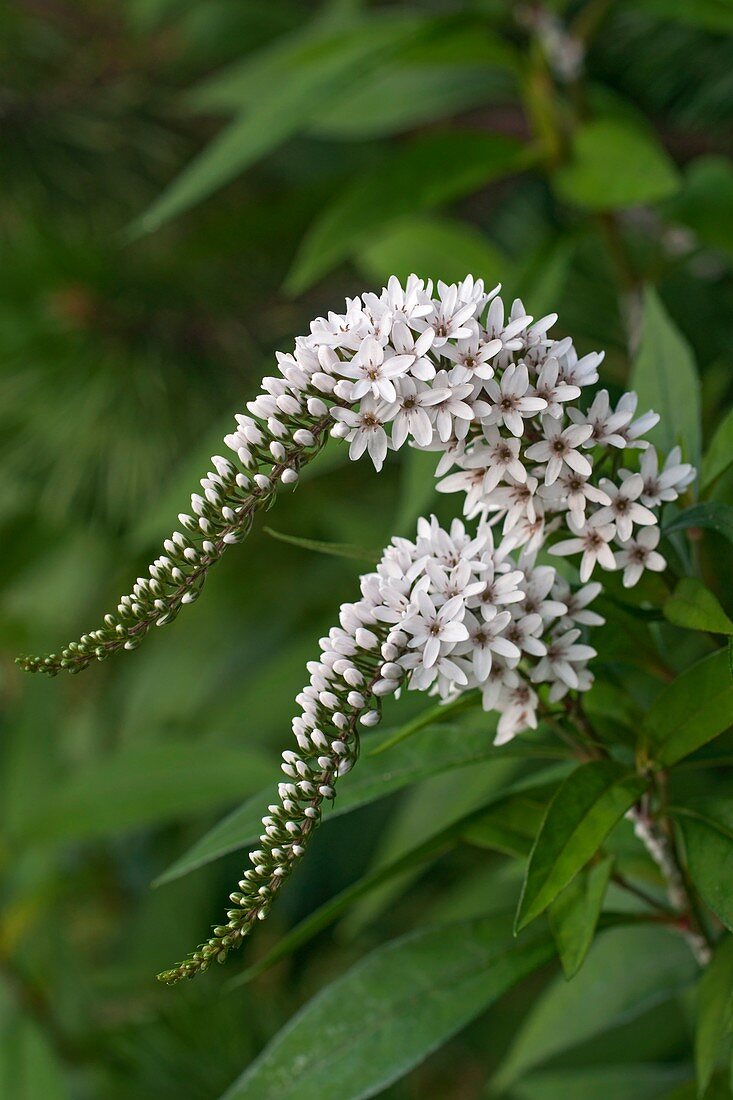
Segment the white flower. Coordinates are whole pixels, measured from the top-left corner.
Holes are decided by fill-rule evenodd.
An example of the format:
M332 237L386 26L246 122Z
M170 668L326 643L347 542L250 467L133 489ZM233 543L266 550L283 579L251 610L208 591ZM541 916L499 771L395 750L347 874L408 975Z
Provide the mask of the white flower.
M508 537L510 538L514 547L523 547L527 553L536 553L544 544L547 538L560 524L559 516L547 524L545 520L542 500L538 498L535 503L535 519L523 518L513 527Z
M443 565L433 559L427 561L425 567L427 576L430 581L430 590L443 603L459 595L464 601L482 592L485 587L485 581L474 574L470 562L463 557L460 562L452 568L448 569Z
M549 553L563 556L579 553L583 553L579 572L581 581L585 583L590 577L597 562L606 570L613 571L616 567L616 562L609 544L615 534L616 529L614 523L599 523L596 515L591 516L582 527L577 524L571 514L568 524L577 537L562 541L551 547Z
M545 624L560 617L567 613L567 605L564 597L557 597L547 598L553 590L557 579L556 571L553 567L545 566L539 566L526 572L522 584L524 591L523 611L527 614L539 614Z
M637 533L636 537L624 545L621 551L616 553L616 563L618 568L624 570L623 579L623 587L632 587L639 581L645 568L659 573L666 568L666 562L663 556L655 550L661 537L658 527L646 527Z
M546 408L547 403L544 399L528 394L529 386L529 378L527 366L523 363L517 364L511 363L505 368L500 381L491 378L486 384L486 390L493 403L492 411L486 419L487 424L504 424L514 436L519 437L523 434L524 428L523 418L533 416L538 412Z
M407 325L402 322L398 322L393 327L391 335L391 342L394 349L397 354L413 355L414 359L409 369L410 376L427 382L436 375L436 367L428 356L429 352L434 340L434 332L430 327L421 333L417 340Z
M585 444L588 449L596 446L611 446L623 449L626 445L626 441L623 435L619 434L621 429L629 423L632 413L627 410L611 412L608 391L603 389L596 394L592 403L585 414L579 408L571 408L567 409L570 419L577 424L589 424L592 430Z
M330 312L327 318L318 317L310 325L311 335L307 338L310 345L356 350L361 342L374 328L364 311L361 299L347 299L347 313L342 315Z
M426 409L444 400L447 391L434 388L408 377L398 378L396 400L390 404L385 411L385 419L392 421L391 436L393 447L399 450L409 435L420 445L426 446L433 440L433 425Z
M462 366L467 372L466 381L473 375L481 379L490 379L494 374L494 368L489 361L502 349L502 341L498 339L484 341L483 334L478 329L468 337L457 341L455 345L447 344L443 349L442 354L456 364Z
M634 524L645 526L656 524L657 520L652 512L637 501L643 489L643 481L640 474L630 474L619 486L605 478L600 480L600 486L610 499L610 504L599 509L596 515L597 522L602 523L616 522L618 541L625 542L631 538Z
M649 446L648 442L642 438L658 423L660 418L658 414L650 410L634 421L626 424L619 433L624 439L627 446L633 446L644 449ZM631 391L622 395L617 405L617 411L628 412L630 422L635 414L638 401L638 396L635 392Z
M436 430L441 441L446 444L454 434L459 439L465 438L474 415L473 409L464 400L472 394L473 388L472 383L454 383L446 370L441 370L436 374L434 385L442 394L441 400L432 407Z
M492 661L491 671L482 686L482 706L485 711L502 710L508 691L519 684L520 680L518 672L508 668L502 658L496 656Z
M467 499L466 511L469 516L486 501L490 499L490 495L505 475L511 475L517 481L526 481L526 470L519 457L520 440L516 439L506 439L495 429L486 429L487 436L486 445L477 445L460 459L460 465L464 468L462 472L452 474L440 481L436 487L440 492L447 493L458 491L464 491L470 494L470 505Z
M515 687L509 688L505 695L503 703L504 708L500 717L494 742L498 746L509 742L521 731L528 728L537 729L537 716L536 711L538 703L537 695L526 682L520 681Z
M520 651L536 656L543 656L546 652L546 646L539 638L543 625L542 616L536 613L524 614L522 606L518 605L520 613L512 619L505 632L506 639L516 645Z
M427 669L436 663L441 650L441 643L453 643L465 640L469 636L466 627L459 619L465 612L464 600L458 596L449 600L438 609L433 601L425 591L419 590L416 597L417 610L407 617L403 624L403 629L412 635L408 644L410 648L422 648L422 663Z
M696 470L689 464L681 463L681 449L677 446L672 449L667 457L661 472L659 470L659 460L656 448L650 447L644 451L640 464L640 472L643 482L641 498L642 503L650 508L657 507L664 502L674 501L694 479ZM622 470L620 474L625 475L626 471Z
M492 654L496 653L505 658L518 660L521 656L520 649L503 635L512 618L508 611L499 612L489 621L478 617L466 610L464 622L467 628L468 640L456 647L456 654L470 654L472 663L472 669L478 684L482 684L489 675L492 665Z
M558 595L565 605L565 614L561 621L558 625L559 629L570 629L577 624L588 626L600 626L605 623L605 619L597 613L589 609L588 605L592 603L602 591L602 585L598 582L592 582L572 593L568 585L557 583L556 590Z
M466 469L449 475L437 483L435 487L438 492L445 493L462 492L466 494L463 506L464 514L469 518L476 514L483 506L487 496L485 485L488 471L482 467L474 469Z
M388 438L383 426L386 406L381 402L376 401L372 396L366 396L362 402L358 411L339 408L333 410L333 417L348 429L344 439L350 442L349 457L353 460L358 459L367 450L377 471L381 470L388 447Z
M483 466L487 469L486 493L490 492L507 474L519 483L526 482L527 478L526 468L519 457L521 441L517 438L505 438L495 426L484 427L484 444L476 446L464 461L469 468Z
M482 577L483 582L482 591L476 596L469 600L469 606L474 609L480 609L482 617L488 621L496 617L497 611L501 607L521 601L524 597L524 591L519 586L523 583L524 575L521 570L512 570L501 573L497 572L494 562L489 562Z
M591 688L594 682L594 677L592 672L587 668L581 666L576 668L578 681L577 685L573 690L580 692L586 692ZM550 685L549 696L549 701L553 703L558 701L565 697L571 689L568 684L561 680L557 680Z
M604 357L603 353L592 352L581 358L578 357L571 340L567 338L556 345L551 349L560 362L560 378L569 384L581 387L591 385L598 381L598 368Z
M433 314L426 320L435 331L434 345L437 349L443 347L449 339L456 340L470 337L473 328L467 323L474 317L477 307L477 302L463 302L459 300L458 289L455 284L449 285L438 282L438 290L441 300L433 300ZM417 320L414 326L422 329L427 326L425 322Z
M542 423L544 439L529 446L525 451L526 457L534 461L547 463L545 474L545 485L552 485L560 475L565 466L582 476L589 477L592 472L591 462L576 449L590 436L592 428L588 425L571 425L563 429L562 423L549 416L543 416Z
M372 336L365 338L351 361L339 364L339 373L345 377L356 380L351 387L351 399L355 401L369 394L388 402L394 402L397 396L393 380L405 374L414 361L414 354L385 357L385 348Z
M573 665L584 663L596 656L596 651L590 646L576 643L582 631L573 629L551 640L548 646L546 655L540 660L532 673L531 678L533 683L560 680L573 690L578 687L578 671Z
M524 340L518 335L525 330L533 319L523 313L523 307L515 313L513 308L509 322L505 326L504 319L504 304L501 298L495 297L491 303L487 314L486 325L486 333L489 338L500 339L505 351L519 351L524 347Z
M589 502L607 505L611 502L609 496L596 486L587 478L569 468L561 471L557 481L551 485L543 484L538 491L541 497L554 507L562 510L565 506L574 517L577 524L582 525L584 521L586 507Z
M524 521L534 522L537 517L535 505L535 494L538 486L537 479L529 475L524 482L515 480L509 472L505 470L504 477L505 484L497 486L484 501L484 507L490 512L496 512L504 515L503 534L509 534L516 525Z
M558 358L550 357L543 364L531 392L536 397L545 400L547 415L557 419L563 415L562 403L578 398L581 393L580 387L558 380L560 368Z
M432 288L432 282L426 283L412 273L408 278L404 288L395 276L391 276L386 287L382 291L381 300L394 318L407 324L418 318L423 318L430 315L433 309L431 300Z

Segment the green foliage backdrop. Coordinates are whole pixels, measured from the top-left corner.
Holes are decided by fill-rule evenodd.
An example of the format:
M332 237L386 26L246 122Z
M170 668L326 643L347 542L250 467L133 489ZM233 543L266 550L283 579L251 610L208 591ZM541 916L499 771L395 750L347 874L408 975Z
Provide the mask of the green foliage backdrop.
M257 829L307 660L364 566L358 556L320 553L325 542L372 552L441 502L432 497L432 461L405 453L377 478L329 447L293 496L211 575L205 598L141 651L69 679L26 678L12 664L17 652L44 651L91 626L156 552L232 417L311 317L393 274L498 280L536 316L555 309L582 351L606 348L605 381L613 392L628 382L660 413L659 446L680 443L701 471L693 507L666 515L679 583L654 578L631 595L609 578L590 713L602 737L670 767L668 798L679 843L711 933L733 928L732 676L733 460L733 5L727 0L388 3L194 0L20 0L0 12L2 186L0 292L0 1095L20 1100L218 1100L327 1100L508 1097L518 1100L729 1098L732 944L724 935L702 980L682 937L639 916L649 908L624 882L664 905L664 884L622 815L639 793L627 769L588 764L571 775L564 744L546 732L494 751L490 718L471 710L440 716L412 697L390 706L390 731L367 736L361 760L303 866L237 964L171 991L150 976L197 941L214 919ZM594 821L544 818L556 791L569 783L597 792ZM518 923L550 910L515 941L511 921L533 839L544 819L549 839L530 859ZM409 723L410 738L377 752Z

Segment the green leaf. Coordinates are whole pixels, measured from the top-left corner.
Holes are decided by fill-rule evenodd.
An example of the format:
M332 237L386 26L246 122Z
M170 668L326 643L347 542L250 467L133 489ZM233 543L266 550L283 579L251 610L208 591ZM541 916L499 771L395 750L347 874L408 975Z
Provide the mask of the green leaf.
M696 465L699 461L701 432L699 378L691 349L668 314L656 292L651 286L645 289L642 337L630 377L630 386L639 396L639 413L651 408L660 415L660 421L649 435L650 440L667 452L676 444L680 444L685 458Z
M499 282L506 267L506 259L482 233L465 223L432 217L410 217L398 221L382 232L376 232L359 251L357 261L367 277L379 283L385 282L391 273L404 280L413 272L419 272L421 277L457 281L465 277L468 272L483 278L489 287Z
M23 1016L13 1009L10 989L0 985L0 1095L15 1100L71 1100L72 1092L66 1080L58 1052L38 1025L30 1016Z
M495 103L514 96L519 60L505 39L489 33L484 20L462 17L459 22L450 18L429 20L423 33L407 44L385 65L355 85L348 88L317 116L308 132L336 140L362 140L404 131L425 122L434 122L451 114L488 101Z
M227 1092L223 1100L358 1100L374 1095L401 1077L527 975L550 960L554 951L547 936L511 944L507 919L491 917L418 931L377 949L307 1003Z
M447 703L439 703L432 707L428 707L386 739L382 738L374 747L369 750L368 755L376 756L388 751L405 740L430 726L437 726L464 711L478 708L480 704L480 695L474 690Z
M516 918L516 929L520 930L540 915L569 883L595 853L613 827L646 789L648 781L613 761L591 761L576 769L561 786L548 809L530 855Z
M492 1085L497 1091L508 1088L530 1071L560 1054L642 1014L689 984L696 976L696 965L682 939L665 929L638 925L607 930L594 941L583 968L570 983L559 977L541 993L523 1022Z
M674 807L674 815L679 823L684 841L688 869L696 889L706 903L729 930L733 931L733 805L730 800L709 797Z
M463 839L472 845L500 852L513 857L524 858L528 856L534 839L547 809L548 796L556 791L557 783L550 786L546 785L498 799L489 809L480 812L463 832Z
M664 530L665 535L681 530L692 528L701 528L714 531L729 541L733 544L733 507L718 501L709 501L691 507L681 512L665 525Z
M286 282L287 291L294 294L302 292L342 261L358 252L362 256L375 237L383 236L395 221L451 202L473 192L490 181L522 170L528 162L528 149L514 139L468 131L429 134L396 148L337 196L306 234ZM422 270L417 258L410 270Z
M488 809L482 806L465 814L436 831L426 839L402 852L398 857L381 864L325 903L288 932L272 950L231 983L234 988L249 981L297 949L334 921L354 903L405 871L414 871L452 847L461 839L483 846L495 848L513 856L508 844L483 844L484 835L482 828L486 815L493 813L498 819L512 812L514 805L539 809L540 816L546 804L548 794L556 790L557 782L534 785L534 777L525 777L509 787L521 793L490 796ZM477 829L477 840L473 836L473 829Z
M718 425L703 459L700 477L701 488L707 488L733 464L733 408L723 418Z
M517 1100L625 1100L658 1100L664 1091L685 1077L685 1067L653 1063L631 1064L625 1063L567 1069L547 1070L530 1075L515 1086L511 1096Z
M694 578L684 578L679 581L674 592L665 603L663 609L665 617L674 625L689 629L729 635L733 634L733 623L722 608L716 596L701 582Z
M733 1033L733 938L726 936L718 946L711 962L703 974L698 987L696 1027L695 1032L695 1061L699 1094L703 1095L709 1084L719 1058L723 1041Z
M692 3L680 3L676 0L642 0L641 4L636 0L627 3L637 15L640 11L677 21L714 32L724 33L733 33L733 7L729 0L696 0Z
M728 257L733 256L733 163L726 157L711 155L697 158L686 167L684 188L671 205L670 215L674 221L680 221L692 228L699 241L706 247L727 253ZM730 18L733 25L733 5L729 5Z
M340 783L338 795L333 805L324 811L324 817L338 816L399 790L410 784L454 768L467 767L481 761L516 756L537 757L538 753L548 759L562 759L565 754L556 747L508 746L497 748L492 744L492 734L485 729L471 729L460 726L441 725L425 729L419 738L405 741L383 755L373 752L385 741L394 737L393 731L363 737L361 757L357 767ZM272 790L268 788L246 802L211 830L157 880L157 885L173 880L226 854L243 848L255 841L261 830L261 817L267 804L272 800Z
M717 1072L714 1077L701 1100L733 1100L733 1094L729 1081L729 1073ZM700 1100L698 1090L694 1080L670 1093L665 1095L664 1100Z
M254 101L219 134L183 171L132 227L131 234L152 232L228 183L247 168L305 127L318 112L351 83L358 83L370 68L381 63L414 33L416 20L386 17L365 22L347 39L343 34L330 31L324 41L305 44L305 58L288 68L277 68L265 84L261 72L249 70L244 80L258 80L258 92ZM260 90L266 86L266 95Z
M117 834L129 829L179 820L230 804L242 796L243 791L258 789L272 773L272 763L264 754L202 743L170 743L123 750L83 768L38 804L18 830L16 841L23 844L38 843L53 845Z
M572 144L570 161L558 169L554 176L554 185L560 198L572 204L594 210L612 210L661 200L676 192L680 185L680 178L676 168L652 132L641 128L635 122L615 117L598 119L586 123L577 130Z
M333 543L282 533L265 526L264 531L269 535L277 540L308 550L328 555L374 564L380 560L381 552L364 549L348 544Z
M370 80L347 89L343 96L336 97L325 109L321 110L309 128L309 132L330 139L364 140L405 131L425 122L432 122L491 100L512 86L506 75L493 65L477 64L445 64L399 65L373 74Z
M660 692L645 715L642 727L642 737L650 757L659 764L666 767L676 763L720 734L733 722L733 679L730 674L727 650L723 649L704 658L681 674Z
M556 898L549 909L548 915L551 929L566 979L572 979L583 964L593 939L613 867L613 857L606 857L581 872Z

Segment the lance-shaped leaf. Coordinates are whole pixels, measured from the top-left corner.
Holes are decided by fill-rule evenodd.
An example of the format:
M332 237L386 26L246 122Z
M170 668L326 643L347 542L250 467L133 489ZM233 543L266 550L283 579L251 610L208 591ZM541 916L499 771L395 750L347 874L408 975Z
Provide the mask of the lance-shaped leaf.
M516 929L520 930L541 914L570 882L595 853L616 823L646 789L647 781L613 760L591 761L575 770L562 785L548 808L530 856L516 918Z
M323 213L306 236L286 282L290 293L300 293L340 262L371 244L375 234L381 235L396 221L446 204L471 193L492 180L520 171L528 164L531 153L517 139L466 131L432 134L421 137L394 152L348 186Z
M555 941L565 976L569 980L577 973L584 961L593 939L613 867L613 859L608 857L584 870L560 893L550 907L548 913L551 930Z
M299 1012L227 1092L222 1100L360 1100L374 1095L408 1072L524 977L547 962L554 955L551 939L544 935L511 943L510 922L504 917L489 917L421 930L377 949L316 996Z
M163 824L231 805L244 790L259 788L271 770L271 763L263 752L203 744L169 743L126 749L89 764L64 782L59 782L18 828L14 841L22 845L42 843L50 846L99 838L131 829Z
M733 622L726 614L715 595L703 584L695 578L685 577L680 580L672 596L665 602L663 612L668 621L675 625L688 629L729 635L733 633Z
M519 825L503 833L497 826L486 828L486 821L496 822L505 815L516 818L523 812L542 813L550 793L556 789L557 783L536 781L569 765L556 765L533 777L524 777L484 805L460 817L413 846L397 857L381 864L322 905L292 929L264 956L231 983L232 987L244 984L299 948L356 902L404 872L419 870L462 840L511 855L525 855L530 844L519 853L511 850L525 839Z
M700 476L701 485L704 489L713 482L733 464L733 409L731 409L719 424L704 456Z
M690 507L681 512L665 525L663 534L667 535L679 530L694 528L701 528L714 531L733 543L733 507L718 501L710 501Z
M733 931L733 805L728 799L706 798L673 809L683 835L689 873L698 892L727 928Z
M554 178L555 186L561 198L575 205L594 210L610 210L663 199L678 190L680 180L675 166L657 140L654 134L625 118L598 118L582 125L574 137L570 160L557 171Z
M702 977L698 989L695 1040L695 1060L699 1094L703 1095L710 1082L725 1039L733 1030L733 937L728 936L718 946L711 962Z
M514 756L562 760L567 754L555 746L510 745L496 748L492 743L492 733L486 729L469 729L459 726L442 725L424 729L419 736L402 742L383 754L374 751L383 741L395 736L393 732L363 737L360 762L343 783L332 807L324 810L324 818L343 814L401 789L407 785L451 769L468 766L477 762ZM272 799L272 790L268 788L251 798L211 830L157 880L158 884L173 880L230 852L241 849L254 842L261 831L262 811Z
M688 985L695 978L697 967L682 937L661 928L637 925L607 929L597 938L582 969L570 983L559 977L545 988L522 1023L492 1085L496 1092L506 1090L532 1070L602 1034L641 1015Z
M207 197L302 129L351 82L358 83L366 72L379 65L420 30L421 19L388 16L362 22L346 36L341 28L334 31L327 27L322 39L300 44L295 41L291 65L272 65L273 53L266 51L260 69L255 64L242 74L242 87L254 85L257 89L255 101L247 105L181 173L132 227L133 234L151 232Z
M723 732L733 721L733 682L727 650L723 649L701 660L681 674L659 694L645 716L642 732L647 751L651 759L664 766L675 764Z
M512 1100L590 1100L595 1097L609 1100L670 1100L667 1090L686 1078L686 1066L658 1063L630 1063L583 1066L579 1068L546 1069L530 1075L517 1084L512 1090Z
M688 461L697 463L700 451L700 389L696 366L691 349L671 319L656 292L648 287L645 294L642 338L631 376L631 386L639 395L639 412L652 408L660 415L660 421L650 434L652 440L666 451L679 442Z
M506 258L480 231L456 219L424 215L408 217L392 223L383 231L376 232L358 251L355 261L368 279L378 282L385 282L392 272L404 281L415 267L428 278L436 280L442 277L453 280L460 278L459 273L466 270L479 271L489 287L499 282L506 267Z

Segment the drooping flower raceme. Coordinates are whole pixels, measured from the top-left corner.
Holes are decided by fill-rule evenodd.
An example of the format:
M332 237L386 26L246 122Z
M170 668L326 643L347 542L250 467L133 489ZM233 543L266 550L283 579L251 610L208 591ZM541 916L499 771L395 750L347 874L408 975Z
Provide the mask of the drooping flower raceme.
M298 748L283 755L284 781L263 822L262 842L235 893L227 920L189 961L162 976L168 982L195 973L226 954L267 911L280 884L301 853L339 776L352 768L358 753L358 727L378 722L382 698L403 689L429 691L448 701L469 690L480 691L484 708L498 712L498 742L536 725L540 694L553 702L593 684L588 662L595 654L581 632L603 621L589 606L600 591L594 572L620 570L625 586L635 585L646 570L662 570L657 509L683 492L695 475L676 447L663 462L645 438L659 419L653 411L638 413L635 393L613 400L605 389L597 390L602 353L578 356L571 339L551 337L555 314L533 321L518 299L507 309L498 294L470 276L458 284L433 286L412 275L403 287L394 277L382 292L347 300L345 313L318 318L289 354L278 354L278 373L268 379L224 441L232 457L217 456L162 554L99 628L55 655L20 662L32 671L77 671L121 648L135 648L152 625L164 625L199 595L208 570L230 545L246 537L258 509L269 506L279 486L292 484L329 435L346 440L353 460L366 454L379 472L389 452L407 445L436 453L439 492L462 495L462 519L443 530L435 519L419 521L416 540L394 539L375 572L361 579L361 600L341 608L340 625L321 641L321 659L309 665L310 683L297 699L303 713L293 723ZM574 590L558 576L546 554L576 559L581 587Z

